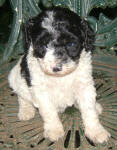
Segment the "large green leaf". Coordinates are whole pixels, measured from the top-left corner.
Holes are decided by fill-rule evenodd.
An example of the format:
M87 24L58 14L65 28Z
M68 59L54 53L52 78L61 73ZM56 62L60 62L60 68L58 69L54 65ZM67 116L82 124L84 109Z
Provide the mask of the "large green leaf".
M102 8L106 8L108 6L109 7L113 7L117 6L117 0L76 0L80 2L81 6L80 9L81 7L81 16L83 17L87 17L92 9L95 8L100 8L98 7Z
M13 51L15 46L16 45L19 34L20 29L22 21L22 0L11 0L10 3L11 1L11 5L14 12L13 21L11 33L9 39L8 44L4 52L3 59L3 61L9 60L7 59L11 56L12 56Z
M106 8L108 6L109 7L113 7L117 6L117 0L77 0L81 2L82 2L81 9L81 13L82 11L81 16L83 17L87 17L88 14L89 16L90 11L94 8L100 8L98 7L102 8Z
M111 20L106 17L102 14L101 13L98 21L97 24L97 35L96 46L109 47L110 47L114 46L117 42L117 18L116 18L113 20Z
M39 0L22 0L23 4L22 10L23 9L22 13L23 15L23 21L24 23L26 19L27 20L30 16L31 17L35 16L41 12L40 8L38 6Z
M96 33L96 37L95 46L105 48L107 52L107 53L112 54L116 55L115 54L115 50L117 49L116 45L117 43L117 18L116 18L113 20L110 19L103 14L101 13L99 16L99 20L97 20L97 19L93 17L89 17L87 18L90 23L92 27L95 31Z
M6 0L0 0L0 7L4 4Z
M45 6L51 5L49 4L52 3L56 6L68 7L69 8L80 15L80 16L84 17L88 17L86 16L89 15L90 11L94 8L98 8L98 7L102 8L106 8L107 6L109 7L113 7L117 6L117 0L58 0L60 1L56 0L44 0L42 1Z
M8 60L9 59L14 56L14 52L16 55L16 52L20 53L23 50L19 49L21 48L20 44L22 44L22 38L22 34L20 34L21 30L22 23L24 23L26 19L28 19L30 17L37 15L40 11L39 7L38 6L38 1L36 0L29 0L25 1L21 0L10 0L11 5L14 13L13 20L12 28L10 36L8 42L7 46L4 52L3 59L2 61L4 62ZM21 40L19 40L20 38ZM17 50L16 49L17 46Z

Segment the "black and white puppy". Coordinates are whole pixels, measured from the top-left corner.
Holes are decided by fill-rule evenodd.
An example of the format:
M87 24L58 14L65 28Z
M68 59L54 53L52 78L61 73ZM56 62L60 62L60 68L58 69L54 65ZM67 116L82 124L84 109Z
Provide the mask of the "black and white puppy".
M58 112L63 112L65 108L74 104L79 107L82 117L86 136L90 138L93 142L102 143L107 141L110 135L103 127L99 122L98 115L102 112L102 108L100 104L96 103L96 92L92 75L92 67L91 52L94 48L93 44L95 37L94 33L87 22L81 19L78 15L71 11L65 8L55 7L45 11L41 13L37 16L28 20L25 26L25 46L26 52L20 59L16 65L11 71L8 78L10 86L18 96L19 107L19 111L18 116L20 120L28 120L34 117L35 111L34 107L38 108L44 122L44 136L49 139L53 141L57 140L64 135L64 130L61 122L58 116Z

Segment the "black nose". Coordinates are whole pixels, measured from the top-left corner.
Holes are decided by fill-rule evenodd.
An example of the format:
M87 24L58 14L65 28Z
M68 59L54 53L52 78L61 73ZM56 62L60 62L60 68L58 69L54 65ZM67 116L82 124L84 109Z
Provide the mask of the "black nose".
M53 70L53 72L57 72L61 71L61 67L54 67Z

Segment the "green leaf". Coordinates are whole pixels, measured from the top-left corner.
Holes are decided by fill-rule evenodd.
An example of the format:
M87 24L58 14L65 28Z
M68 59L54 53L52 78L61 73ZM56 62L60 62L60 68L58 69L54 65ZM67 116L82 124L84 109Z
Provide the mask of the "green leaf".
M12 55L14 48L15 44L16 45L20 29L22 21L22 0L11 0L12 7L14 11L13 21L11 33L9 39L8 44L4 52L3 58L3 62L4 62Z
M23 11L22 9L23 13L23 22L24 22L29 18L35 16L41 12L40 8L38 6L38 2L40 1L36 0L25 0L27 1L23 0L22 3L23 1L23 8L22 6Z
M90 11L94 8L101 8L112 7L116 7L117 5L117 0L81 0L82 2L82 16L85 17L89 15Z
M54 6L59 6L71 8L69 9L75 12L84 18L85 18L89 15L90 11L94 8L106 8L107 6L109 7L113 7L117 6L117 0L58 0L60 1L56 0L44 0L42 1L43 3L46 7L51 6L52 2Z
M6 0L0 0L0 7L4 4Z
M59 1L57 0L53 0L53 2L54 6L58 6L67 7L71 10L75 12L80 15L81 15L81 1L79 0L59 0Z
M41 0L42 4L46 7L51 7L52 5L52 0L42 0L42 2Z
M113 7L117 6L117 0L94 0L96 1L92 0L91 1L91 6L95 7L99 8L97 7L106 8L108 6L109 7Z
M116 45L117 41L117 18L116 18L113 20L108 19L107 17L102 14L100 14L99 19L97 23L97 30L96 41L95 45L97 46L104 47L111 47L115 45Z
M60 1L56 0L43 0L42 2L45 7L49 7L53 5L56 6L66 7L75 12L79 14L80 15L81 11L80 13L81 7L80 9L81 5L81 2L78 0L58 0Z
M23 49L23 45L21 46L17 46L18 43L18 45L19 45L23 43L22 41L22 34L19 32L22 32L21 27L22 27L22 23L26 23L24 22L30 17L32 17L40 13L41 10L39 9L38 4L39 1L37 0L26 0L28 1L20 0L10 0L11 6L13 10L14 13L13 20L12 28L10 36L8 42L7 46L4 52L3 57L2 63L6 61L12 57L18 52L18 53L24 51L20 49L22 47ZM20 38L21 40L19 40L19 36ZM17 49L16 51L16 46L17 48Z

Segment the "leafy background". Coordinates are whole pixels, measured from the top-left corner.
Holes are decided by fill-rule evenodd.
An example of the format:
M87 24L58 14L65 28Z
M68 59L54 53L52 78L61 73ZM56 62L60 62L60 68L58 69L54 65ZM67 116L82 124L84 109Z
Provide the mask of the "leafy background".
M117 7L116 9L117 4L117 0L65 0L42 0L40 3L40 0L11 0L7 1L3 0L0 0L0 6L1 10L0 17L0 51L2 56L1 60L1 64L2 63L11 59L12 58L16 57L24 51L23 46L23 37L21 27L22 29L22 24L30 17L34 16L41 12L43 8L43 6L48 7L52 5L66 7L70 8L72 10L77 13L83 18L84 18L89 21L93 29L95 30L96 34L96 40L95 45L98 47L106 48L107 52L114 55L116 54L117 46L116 48L117 40L117 13L116 15Z

